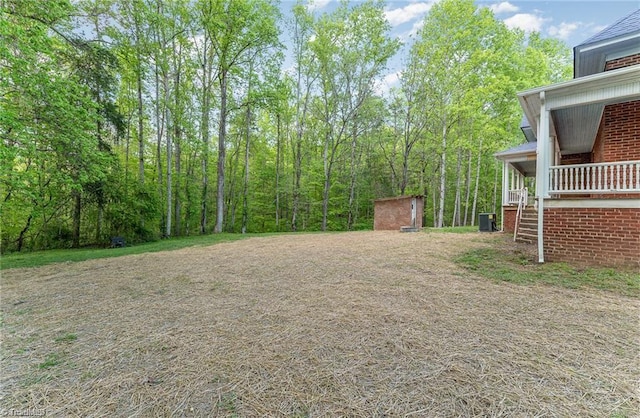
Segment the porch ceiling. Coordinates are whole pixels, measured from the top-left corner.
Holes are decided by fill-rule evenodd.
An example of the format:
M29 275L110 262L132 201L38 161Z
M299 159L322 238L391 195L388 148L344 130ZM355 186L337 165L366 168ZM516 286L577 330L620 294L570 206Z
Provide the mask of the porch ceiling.
M536 177L536 160L529 160L527 161L511 162L511 165L517 170L525 177Z
M635 100L640 100L640 65L636 65L619 69L575 79L565 82L529 90L518 94L519 101L531 125L534 135L538 135L538 125L543 97L547 110L551 110L550 127L550 135L557 137L561 153L568 154L587 152L591 152L596 137L603 111L605 105Z
M593 148L599 126L604 109L604 105L600 104L591 104L589 105L579 106L551 111L551 113L562 154L564 155L590 152Z

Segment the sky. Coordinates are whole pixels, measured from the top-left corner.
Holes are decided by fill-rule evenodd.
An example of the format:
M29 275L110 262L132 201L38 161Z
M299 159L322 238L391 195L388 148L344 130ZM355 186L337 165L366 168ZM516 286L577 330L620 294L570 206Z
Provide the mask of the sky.
M578 45L616 21L640 7L640 0L549 0L545 1L529 0L492 1L476 0L476 5L492 9L496 17L504 22L508 27L521 29L528 33L534 31L539 32L545 37L552 37L562 40L571 48ZM420 27L424 17L438 0L404 0L400 1L386 0L385 16L392 27L391 35L400 39L404 42L410 41L410 35L415 34ZM397 74L401 67L402 53L390 63L388 71L380 88L382 94L397 83ZM337 5L337 0L315 0L307 6L318 13L332 10ZM293 0L282 0L281 6L285 9L290 9L294 2Z

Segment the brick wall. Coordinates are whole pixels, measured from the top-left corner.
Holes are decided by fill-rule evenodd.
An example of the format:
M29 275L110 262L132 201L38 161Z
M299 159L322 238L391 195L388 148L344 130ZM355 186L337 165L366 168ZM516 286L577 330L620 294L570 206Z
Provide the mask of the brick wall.
M605 107L599 132L593 151L592 156L594 162L607 162L640 160L640 101L633 101L623 103L608 105ZM620 198L639 198L640 194L630 194L605 195L602 197L611 199Z
M605 67L605 71L607 71L625 67L633 65L640 64L640 54L631 55L606 62Z
M632 101L605 106L599 130L592 153L592 162L607 162L636 160L640 159L640 101ZM640 54L632 55L608 61L605 65L605 71L607 71L640 64Z
M505 232L513 233L515 229L515 221L517 213L517 207L513 206L504 206L503 228Z
M640 209L590 208L545 208L544 232L545 260L552 261L576 261L588 264L613 265L620 264L640 267Z
M411 202L414 196L405 196L401 197L375 200L374 205L374 230L399 230L403 226L411 226ZM421 196L416 197L416 228L422 228L422 223L424 207L424 202Z
M640 159L640 100L616 104L605 106L602 120L603 126L601 133L602 137L601 162L607 162L636 160Z
M582 153L578 154L562 155L560 163L562 165L583 164L587 164L591 162L592 154L590 153Z

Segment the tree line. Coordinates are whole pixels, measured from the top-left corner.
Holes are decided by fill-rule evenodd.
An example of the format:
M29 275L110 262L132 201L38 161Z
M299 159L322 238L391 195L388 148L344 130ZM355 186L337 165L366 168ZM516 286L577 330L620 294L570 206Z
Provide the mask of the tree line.
M0 31L0 96L2 252L108 244L111 236L122 236L132 243L165 237L225 232L254 232L369 229L373 224L373 199L404 194L425 195L425 225L472 225L479 211L495 211L500 199L500 169L492 153L520 141L517 90L570 78L570 51L559 41L508 29L488 8L478 7L470 0L444 0L434 5L420 29L406 45L392 35L382 1L344 2L321 14L299 1L283 14L280 5L269 0L2 0ZM379 87L389 62L406 50L397 86L382 95Z

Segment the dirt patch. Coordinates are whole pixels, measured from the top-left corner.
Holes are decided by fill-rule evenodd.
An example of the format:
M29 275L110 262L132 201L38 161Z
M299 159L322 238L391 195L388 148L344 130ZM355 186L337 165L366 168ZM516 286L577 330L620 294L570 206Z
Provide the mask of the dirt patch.
M492 283L461 270L450 261L463 250L486 245L494 239L488 234L361 232L357 233L289 235L251 239L212 246L2 272L2 397L0 407L5 411L38 410L54 416L355 416L633 416L640 408L638 395L640 339L640 301L604 292Z

